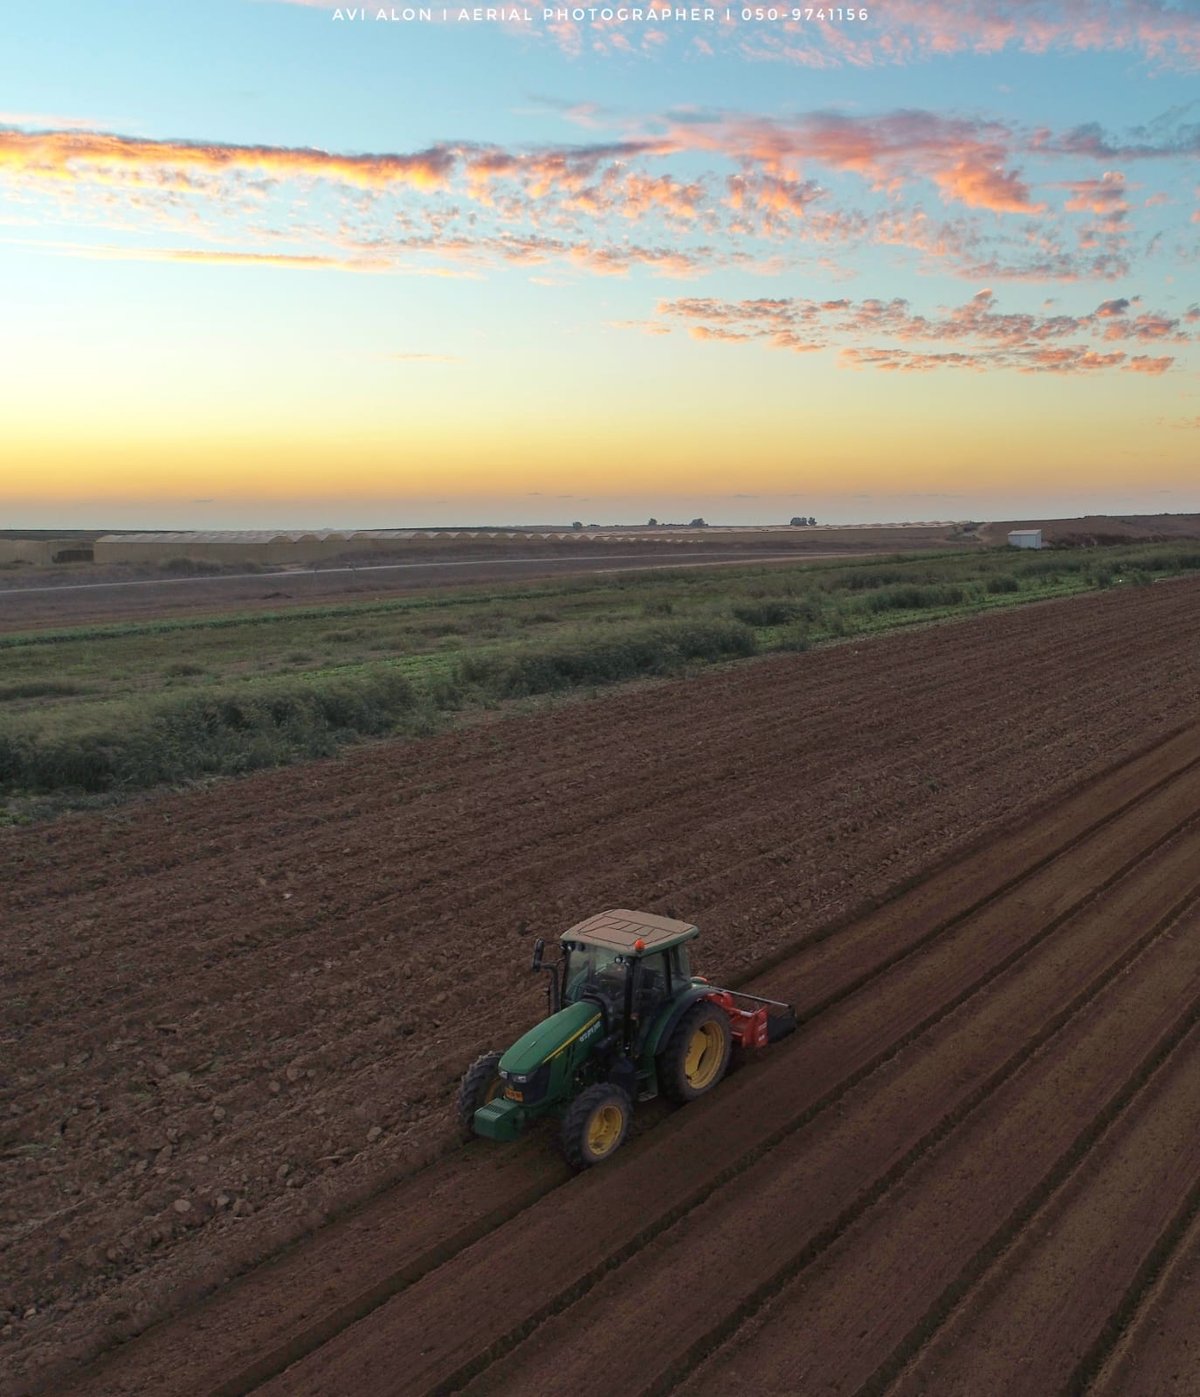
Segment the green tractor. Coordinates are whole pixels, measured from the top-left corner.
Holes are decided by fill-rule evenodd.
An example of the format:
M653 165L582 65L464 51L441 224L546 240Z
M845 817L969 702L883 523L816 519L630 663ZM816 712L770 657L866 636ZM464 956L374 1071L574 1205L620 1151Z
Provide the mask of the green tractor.
M544 941L535 942L532 969L548 974L549 1015L503 1053L489 1052L478 1058L464 1075L456 1104L465 1138L476 1134L498 1141L514 1140L528 1123L553 1113L560 1115L563 1150L572 1168L583 1169L608 1159L627 1137L634 1101L646 1101L660 1094L682 1104L704 1095L723 1078L735 1044L746 1049L762 1047L796 1028L795 1012L786 1004L716 987L691 973L688 943L700 933L696 925L647 913L619 909L602 912L572 927L561 937L561 955L552 962L543 961Z

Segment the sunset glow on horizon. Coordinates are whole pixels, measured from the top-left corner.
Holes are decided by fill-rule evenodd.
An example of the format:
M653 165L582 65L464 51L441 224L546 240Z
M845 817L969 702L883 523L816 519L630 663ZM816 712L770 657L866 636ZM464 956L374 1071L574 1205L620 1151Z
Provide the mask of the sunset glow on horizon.
M372 5L362 21L317 0L222 0L170 8L125 0L7 15L0 139L0 286L5 312L0 520L12 527L352 527L705 517L712 522L778 522L797 510L840 522L1200 510L1200 174L1200 11L1172 0L968 0L956 6L885 0L854 22L564 19L404 23Z

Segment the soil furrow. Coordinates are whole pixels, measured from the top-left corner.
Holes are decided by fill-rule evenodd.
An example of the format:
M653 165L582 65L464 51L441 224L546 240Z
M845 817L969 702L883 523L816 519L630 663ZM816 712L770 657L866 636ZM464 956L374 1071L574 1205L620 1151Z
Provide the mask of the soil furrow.
M1145 1094L1082 1161L1075 1175L1029 1222L1014 1244L888 1392L904 1397L933 1393L947 1397L999 1389L1007 1375L1020 1370L1023 1380L1043 1392L1081 1392L1109 1329L1140 1290L1148 1268L1176 1241L1200 1197L1200 1046L1195 1036L1169 1059Z
M1111 991L1054 1050L1038 1056L988 1101L986 1108L953 1134L811 1266L787 1285L682 1387L697 1393L723 1390L732 1379L774 1392L819 1391L868 1394L883 1391L1056 1189L1060 1187L1176 1051L1188 1045L1200 1015L1195 989L1200 966L1200 944L1189 936L1159 938L1139 977L1114 982ZM804 1315L803 1331L796 1333L796 1314Z
M1096 1397L1192 1397L1200 1388L1200 1337L1197 1333L1196 1317L1200 1312L1200 1216L1193 1215L1173 1251L1148 1276L1149 1288L1139 1293L1132 1286L1129 1301L1116 1316L1123 1328L1111 1350L1103 1343L1088 1357L1103 1364L1084 1390ZM1076 1380L1086 1377L1086 1369L1075 1374Z

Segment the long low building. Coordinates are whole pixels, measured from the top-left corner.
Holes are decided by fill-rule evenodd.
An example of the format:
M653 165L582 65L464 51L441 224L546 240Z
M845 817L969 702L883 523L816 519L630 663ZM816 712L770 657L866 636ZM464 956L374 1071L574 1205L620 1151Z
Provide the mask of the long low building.
M633 526L583 524L569 528L539 527L488 528L484 527L368 530L247 530L116 533L101 536L95 543L95 561L99 564L117 563L162 566L175 561L229 565L264 566L313 563L356 555L404 554L419 558L441 548L508 549L523 542L533 546L592 548L619 545L695 545L701 542L763 540L789 548L799 538L829 537L840 548L863 531L902 530L909 539L924 529L936 544L944 541L939 532L956 526L946 523L924 522L918 524L805 526L664 524Z
M0 565L18 563L30 564L40 566L63 563L93 561L93 547L90 538L18 538L0 537Z

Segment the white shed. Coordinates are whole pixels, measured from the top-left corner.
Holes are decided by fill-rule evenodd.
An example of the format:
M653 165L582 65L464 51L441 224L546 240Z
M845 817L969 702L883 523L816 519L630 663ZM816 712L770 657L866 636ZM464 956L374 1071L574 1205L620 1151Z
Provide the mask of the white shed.
M1010 531L1007 536L1007 541L1010 547L1029 549L1041 549L1043 545L1042 533L1040 529Z

